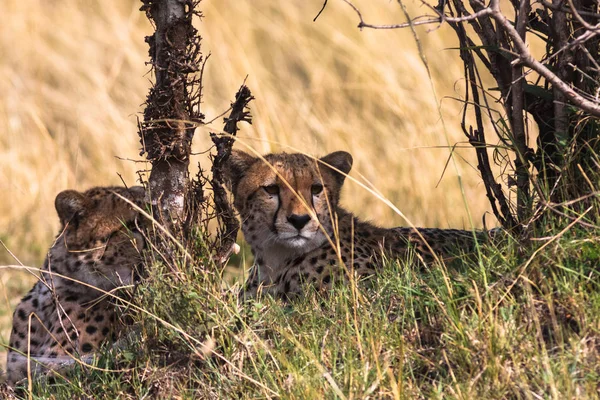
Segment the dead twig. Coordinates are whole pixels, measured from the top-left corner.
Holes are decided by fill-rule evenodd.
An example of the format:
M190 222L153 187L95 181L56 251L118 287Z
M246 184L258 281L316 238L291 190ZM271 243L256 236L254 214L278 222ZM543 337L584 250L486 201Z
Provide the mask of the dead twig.
M224 118L225 123L224 130L228 135L218 135L215 133L211 133L211 138L216 147L217 153L213 158L212 171L212 182L215 210L220 225L216 241L217 247L216 255L217 263L223 265L232 253L234 249L237 233L239 229L239 223L232 205L225 188L225 175L224 166L231 153L232 148L238 128L237 124L240 122L252 123L250 112L247 111L249 102L254 99L249 88L243 84L236 94L235 99L231 106L231 112L228 117Z
M322 13L326 7L328 2L328 0L324 0L322 7L316 16L314 17L313 22L315 22L319 17Z
M437 17L433 17L423 20L419 17L408 22L396 24L371 24L364 21L362 14L358 8L353 3L348 0L342 0L352 8L359 18L359 24L356 26L360 29L364 28L377 29L395 29L408 28L412 26L416 26L432 24L440 24L444 22L454 22L454 23L470 21L491 13L491 9L487 8L473 14L470 14L459 18L449 17L442 14ZM432 7L428 4L424 3L427 7Z

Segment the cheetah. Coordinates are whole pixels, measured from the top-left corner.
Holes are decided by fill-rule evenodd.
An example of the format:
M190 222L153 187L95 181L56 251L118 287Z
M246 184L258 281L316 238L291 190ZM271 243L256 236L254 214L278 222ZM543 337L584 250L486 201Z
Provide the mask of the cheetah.
M72 363L79 358L84 360L108 338L116 335L124 324L117 319L115 305L107 293L118 287L131 284L137 267L141 260L140 252L144 246L144 237L140 231L143 221L136 209L118 195L141 207L145 204L145 191L142 187L96 187L83 192L68 190L57 194L55 206L61 225L59 233L49 250L38 281L15 309L7 359L7 383L13 386L26 377L29 371L36 376Z
M486 233L451 229L434 229L402 227L387 229L362 221L339 205L340 191L353 163L352 155L340 150L317 160L302 154L278 153L257 157L235 149L227 161L226 170L229 188L233 195L234 205L241 219L242 231L251 248L255 261L250 271L242 293L249 298L255 297L258 291L286 299L301 296L304 283L312 284L321 290L328 290L335 279L347 279L348 273L363 277L373 275L380 266L384 254L396 258L406 258L411 250L426 264L437 258L448 260L459 251L474 251L475 240L485 239Z

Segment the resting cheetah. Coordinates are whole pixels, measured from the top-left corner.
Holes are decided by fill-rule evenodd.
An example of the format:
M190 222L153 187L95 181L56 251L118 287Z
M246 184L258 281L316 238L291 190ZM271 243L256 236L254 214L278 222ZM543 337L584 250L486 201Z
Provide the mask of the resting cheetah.
M115 306L105 293L120 286L130 284L137 264L141 261L140 254L144 241L139 229L142 222L134 208L115 194L115 192L138 205L143 206L145 193L143 187L96 187L81 193L70 190L61 192L56 198L55 207L61 222L61 228L45 260L39 280L31 290L22 300L15 310L7 360L7 382L12 385L26 377L28 366L36 374L45 369L55 369L59 366L96 349L107 336L116 334L121 322L116 321Z
M338 151L317 160L301 154L268 154L262 159L234 149L228 161L227 170L230 188L234 196L234 205L241 217L243 233L253 252L255 261L245 286L245 293L251 297L259 291L267 292L279 297L292 298L301 295L302 283L309 283L323 289L329 288L334 279L345 278L347 272L364 276L372 275L380 264L382 253L400 258L406 255L411 246L425 262L432 262L437 255L446 260L459 248L464 251L473 250L475 240L472 231L448 229L400 228L384 229L362 221L338 205L341 188L353 162L350 153ZM485 232L475 232L476 237L484 238Z

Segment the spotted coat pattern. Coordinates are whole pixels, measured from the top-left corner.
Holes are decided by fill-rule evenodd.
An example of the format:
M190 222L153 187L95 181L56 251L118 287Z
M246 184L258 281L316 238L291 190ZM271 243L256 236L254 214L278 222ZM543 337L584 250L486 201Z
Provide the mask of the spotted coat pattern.
M322 290L328 290L335 280L346 280L350 275L362 277L371 275L377 271L384 256L406 258L411 248L422 263L430 263L436 258L447 260L457 255L459 251L468 252L473 250L476 239L485 239L487 233L452 229L400 228L385 229L360 220L339 206L340 191L352 164L352 156L345 152L334 152L318 160L302 154L280 153L257 157L235 150L229 159L227 169L235 206L241 217L244 236L251 246L255 261L245 285L245 295L252 297L259 292L266 292L276 296L291 298L301 295L305 284L311 284Z
M55 206L61 222L60 231L48 253L38 281L15 309L7 359L7 381L11 386L26 377L28 369L34 374L49 370L92 352L100 346L105 339L114 337L123 326L116 316L115 304L107 293L118 287L132 283L134 271L141 260L140 252L145 242L140 232L142 221L137 212L128 202L120 198L118 194L139 206L143 206L145 194L142 187L96 187L81 193L71 190L62 192L56 197Z

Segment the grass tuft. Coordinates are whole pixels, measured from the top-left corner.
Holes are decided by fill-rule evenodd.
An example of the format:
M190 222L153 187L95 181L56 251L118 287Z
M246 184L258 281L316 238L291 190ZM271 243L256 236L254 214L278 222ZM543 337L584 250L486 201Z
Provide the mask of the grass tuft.
M565 232L570 220L563 220L536 236L545 239L522 244L507 235L481 248L480 259L467 255L449 264L417 267L409 260L388 260L380 274L369 280L347 285L337 283L329 294L307 288L307 297L288 303L266 296L242 303L236 294L238 284L226 285L207 258L179 264L148 260L147 278L133 290L133 302L144 310L129 309L123 314L134 321L132 333L120 343L119 349L107 349L96 365L107 370L74 368L64 380L34 386L34 398L72 398L73 394L85 398L267 398L488 398L492 399L553 397L594 398L599 395L600 329L600 271L597 266L600 255L600 231L576 226Z

